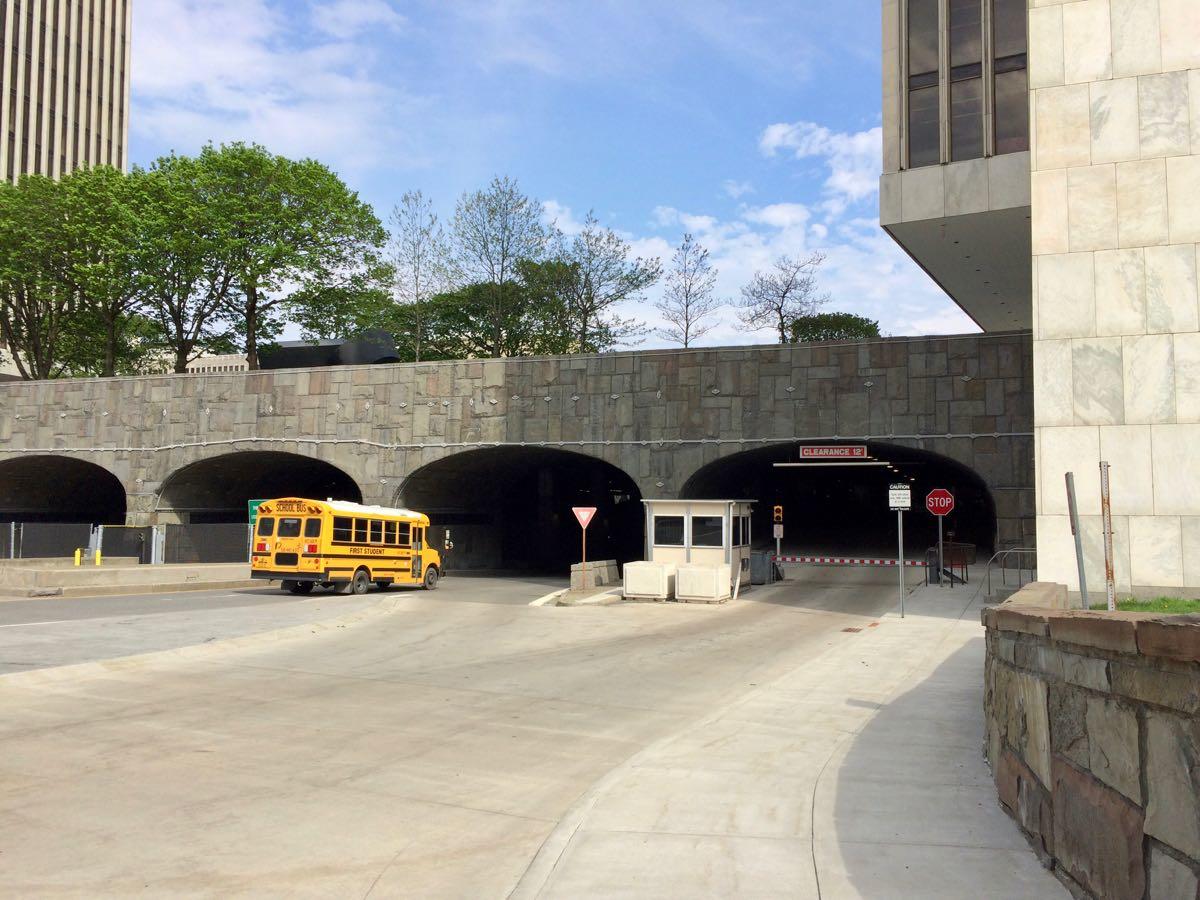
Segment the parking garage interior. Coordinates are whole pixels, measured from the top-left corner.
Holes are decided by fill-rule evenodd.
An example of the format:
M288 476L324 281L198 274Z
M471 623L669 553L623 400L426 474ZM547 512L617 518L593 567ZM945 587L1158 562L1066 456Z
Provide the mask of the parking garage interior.
M996 513L992 496L979 476L958 462L939 455L917 449L873 442L867 445L868 465L853 463L834 465L800 462L798 443L764 447L720 459L699 470L683 487L682 496L689 499L744 498L757 500L752 523L755 547L772 549L772 506L784 506L784 536L781 547L785 554L895 557L898 549L896 513L888 507L888 485L900 482L911 484L913 509L904 519L906 557L914 558L937 543L937 520L924 509L924 497L934 488L948 488L956 499L955 509L944 521L946 540L976 544L981 555L992 551L996 537Z
M126 516L126 492L119 480L111 473L100 466L74 458L49 455L31 455L0 462L0 523L68 523L94 525L115 525L124 523Z
M272 451L248 451L222 455L191 464L170 475L161 489L158 504L159 519L174 517L182 524L247 523L249 501L292 496L315 499L331 499L355 502L362 502L361 491L353 479L340 469L326 462L297 454Z
M632 479L620 469L601 460L568 451L535 447L496 447L460 453L426 465L407 478L398 493L397 504L429 514L431 521L431 537L439 548L448 527L455 547L446 560L449 569L487 571L512 571L565 574L581 555L580 530L571 507L594 506L598 511L587 532L589 560L614 559L623 562L643 558L644 513L640 493Z

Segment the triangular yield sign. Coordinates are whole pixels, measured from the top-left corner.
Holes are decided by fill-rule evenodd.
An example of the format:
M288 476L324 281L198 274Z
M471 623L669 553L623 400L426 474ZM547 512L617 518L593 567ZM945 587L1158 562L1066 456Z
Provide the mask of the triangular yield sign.
M586 529L597 511L596 507L574 507L572 510L582 528Z

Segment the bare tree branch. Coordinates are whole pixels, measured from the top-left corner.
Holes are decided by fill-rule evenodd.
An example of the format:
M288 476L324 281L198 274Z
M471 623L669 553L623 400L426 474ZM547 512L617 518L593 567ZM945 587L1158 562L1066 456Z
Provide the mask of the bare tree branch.
M715 324L704 322L724 303L714 295L718 271L710 264L708 251L688 233L674 253L663 296L655 305L670 326L655 331L659 337L687 348L710 331Z
M828 294L817 294L817 271L826 256L818 251L802 259L787 255L779 256L769 272L756 272L749 284L743 287L739 317L745 329L753 331L769 328L777 332L780 343L790 343L792 323L795 319L812 314L829 299Z

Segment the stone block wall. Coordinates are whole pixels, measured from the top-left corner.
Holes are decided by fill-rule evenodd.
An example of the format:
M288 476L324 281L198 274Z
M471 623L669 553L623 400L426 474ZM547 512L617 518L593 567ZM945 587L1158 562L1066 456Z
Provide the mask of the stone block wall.
M1160 900L1197 900L1200 880L1200 616L1155 617L1139 614L1087 612L1043 606L1050 595L1036 589L1021 591L1006 603L983 612L986 629L985 700L987 752L1002 807L1015 819L1041 857L1078 894L1091 897Z
M406 479L426 464L483 447L532 446L562 449L603 459L630 475L644 497L676 497L699 468L725 457L769 444L809 439L876 440L938 453L978 472L996 500L1000 546L1033 546L1032 348L1028 332L889 338L868 341L607 353L595 356L453 361L356 367L0 383L0 461L32 454L70 455L110 470L127 489L130 525L155 522L163 485L186 464L244 450L272 450L311 456L335 465L357 482L367 503L393 503Z
M1062 473L1075 471L1089 579L1102 575L1098 460L1111 462L1117 579L1122 589L1145 593L1200 588L1200 482L1191 463L1200 434L1200 300L1197 278L1200 215L1200 11L1195 0L1029 0L1029 71L1031 88L1033 309L1038 476L1038 542L1042 576L1078 588Z

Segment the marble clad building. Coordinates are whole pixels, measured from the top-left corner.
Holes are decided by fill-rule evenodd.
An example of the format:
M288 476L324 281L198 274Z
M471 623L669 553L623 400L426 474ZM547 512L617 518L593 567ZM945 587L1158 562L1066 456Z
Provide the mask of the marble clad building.
M82 166L107 164L125 170L128 160L130 41L132 0L0 0L0 171L0 178L13 182L23 174L42 174L57 177Z
M1098 461L1111 463L1116 575L1120 590L1200 592L1200 307L1196 285L1200 236L1200 0L1028 0L946 0L883 0L883 85L884 169L881 184L881 224L984 330L1030 328L1033 335L1039 577L1078 586L1063 474L1075 472L1090 588L1104 590Z

